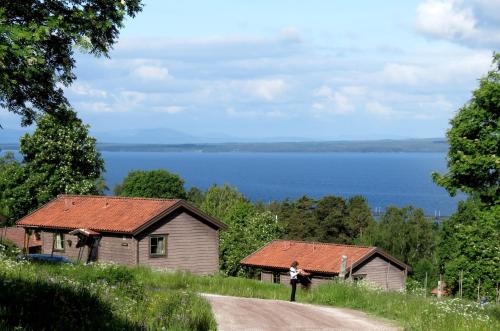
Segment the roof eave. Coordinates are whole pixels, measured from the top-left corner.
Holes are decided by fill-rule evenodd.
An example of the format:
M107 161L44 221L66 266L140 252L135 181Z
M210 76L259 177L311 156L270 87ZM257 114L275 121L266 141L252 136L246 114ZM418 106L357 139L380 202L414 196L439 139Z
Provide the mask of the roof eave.
M176 203L168 207L153 217L148 220L140 226L133 230L131 233L135 236L139 234L152 225L166 216L170 214L176 210L182 207L193 213L219 229L227 229L227 225L208 215L196 208L192 206L183 200L178 200Z
M353 270L370 258L375 254L379 254L391 262L399 266L403 269L404 269L408 272L412 272L412 268L408 265L401 261L393 257L381 249L377 247L373 247L373 249L368 252L362 257L346 268L346 273L349 273L353 268Z

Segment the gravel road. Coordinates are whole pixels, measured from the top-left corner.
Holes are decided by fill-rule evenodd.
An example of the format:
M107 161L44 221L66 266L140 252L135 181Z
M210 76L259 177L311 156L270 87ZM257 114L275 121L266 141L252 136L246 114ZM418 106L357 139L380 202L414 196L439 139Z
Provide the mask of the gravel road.
M365 330L390 331L401 330L397 327L385 321L378 320L364 313L350 309L336 308L289 302L285 301L244 298L209 294L202 294L211 304L217 323L219 331L248 330L257 330L261 331L270 330L316 330L336 330L340 331L355 330Z

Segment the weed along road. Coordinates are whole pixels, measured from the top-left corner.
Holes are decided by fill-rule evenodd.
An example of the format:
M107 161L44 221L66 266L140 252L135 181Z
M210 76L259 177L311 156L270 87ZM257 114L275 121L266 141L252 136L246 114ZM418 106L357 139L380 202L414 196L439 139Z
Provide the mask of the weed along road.
M344 331L353 330L373 330L384 331L400 330L398 327L387 322L375 319L359 311L306 304L286 302L286 301L245 298L207 294L202 295L210 302L220 331L245 330L288 330L340 330Z

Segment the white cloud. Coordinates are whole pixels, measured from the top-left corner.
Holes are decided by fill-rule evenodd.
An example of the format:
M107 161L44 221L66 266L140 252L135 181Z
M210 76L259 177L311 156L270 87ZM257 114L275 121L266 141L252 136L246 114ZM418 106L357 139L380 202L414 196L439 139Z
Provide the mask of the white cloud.
M280 32L280 36L283 41L300 43L302 40L300 33L298 29L294 27L284 27Z
M80 102L78 103L77 104L77 109L79 110L91 112L96 113L109 113L114 111L112 107L106 103L104 102Z
M390 107L383 105L377 101L370 101L366 103L365 108L366 111L373 114L383 116L388 116L393 115L395 114L394 110Z
M181 113L187 110L186 109L186 108L178 106L170 106L166 107L157 107L154 109L156 112L160 112L164 113L173 114Z
M226 109L226 113L229 117L240 118L253 118L257 116L258 114L258 112L254 111L236 111L234 108L230 107Z
M424 69L420 67L414 65L410 65L393 63L389 63L384 67L382 72L380 76L384 81L388 83L405 84L414 85L420 83L422 79L426 77L426 73Z
M171 76L169 74L168 69L161 66L155 65L141 65L139 66L133 70L133 75L134 75L144 80L151 81L162 81L167 79Z
M73 93L80 95L92 97L105 97L107 96L107 92L103 90L92 88L89 84L76 82L69 87L69 90Z
M470 8L464 8L460 6L460 1L454 0L428 0L418 6L417 11L417 19L416 24L418 30L424 33L447 39L460 38L469 38L476 33L476 23L474 15Z
M461 81L469 81L474 80L486 73L491 63L491 53L488 51L470 54L464 54L457 58L453 59L448 58L440 59L427 59L418 64L392 63L387 63L381 71L375 72L372 76L373 81L382 84L392 84L422 87L429 84L455 84Z
M273 101L281 94L287 89L287 85L283 79L259 79L255 80L252 80L242 83L247 92L251 94L267 101Z
M496 0L485 1L481 0L464 1L460 0L426 0L417 7L416 20L416 30L423 34L430 37L447 40L473 46L490 47L497 48L500 44L500 14L491 14L500 8L500 1Z
M317 116L323 113L327 113L346 114L354 112L356 108L352 99L359 96L363 92L363 88L351 86L341 88L337 91L333 91L329 86L324 85L313 92L313 96L318 97L320 101L313 102L312 106L313 110Z

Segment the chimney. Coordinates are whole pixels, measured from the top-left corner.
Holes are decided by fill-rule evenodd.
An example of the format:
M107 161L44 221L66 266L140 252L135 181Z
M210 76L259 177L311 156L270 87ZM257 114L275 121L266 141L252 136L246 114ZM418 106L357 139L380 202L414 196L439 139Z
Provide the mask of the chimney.
M341 263L339 275L339 278L344 279L346 274L347 261L347 257L346 255L342 255L341 259Z
M70 207L71 203L71 201L69 199L65 198L64 201L64 211L68 211Z

